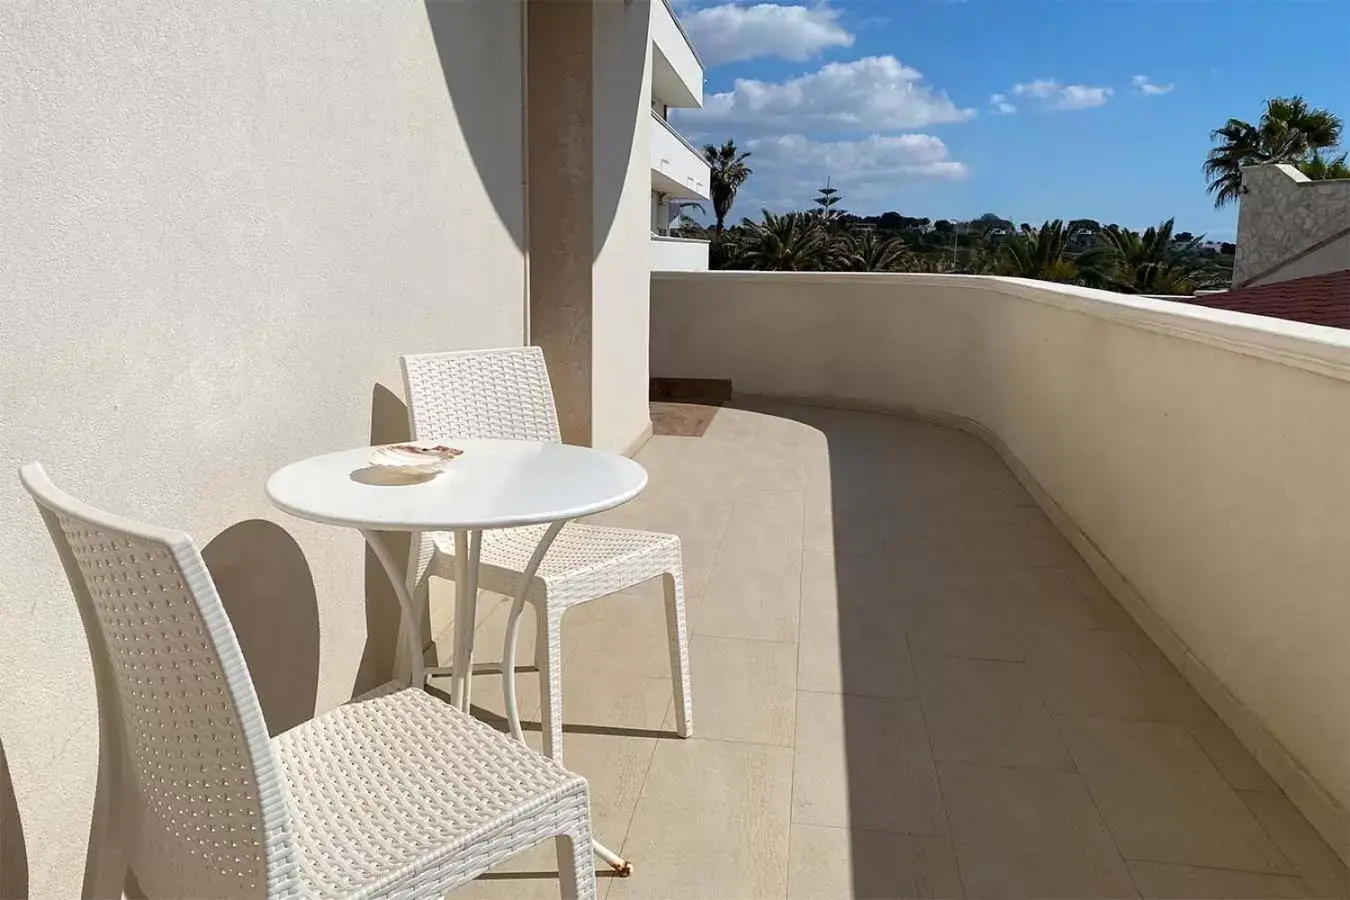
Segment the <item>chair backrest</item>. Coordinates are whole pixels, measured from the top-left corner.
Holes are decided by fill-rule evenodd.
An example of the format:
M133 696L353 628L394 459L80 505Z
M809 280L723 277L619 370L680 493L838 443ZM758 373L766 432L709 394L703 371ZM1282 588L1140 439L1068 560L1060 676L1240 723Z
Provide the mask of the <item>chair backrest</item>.
M561 438L556 409L543 353L537 346L413 355L401 357L411 432L413 439L494 438L561 442Z
M151 897L277 896L292 893L298 881L297 862L287 811L285 785L274 759L260 706L234 633L200 554L188 535L137 523L91 507L55 488L39 463L21 469L21 480L38 505L62 561L83 620L98 683L101 726L105 745L112 748L121 848L142 889Z

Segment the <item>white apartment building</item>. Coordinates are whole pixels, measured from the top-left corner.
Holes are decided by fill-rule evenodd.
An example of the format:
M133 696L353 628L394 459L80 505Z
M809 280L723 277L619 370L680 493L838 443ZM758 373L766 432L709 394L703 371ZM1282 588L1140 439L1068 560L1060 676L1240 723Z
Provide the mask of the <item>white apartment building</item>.
M668 120L669 110L677 108L698 108L702 106L703 86L703 67L696 51L667 0L653 0L651 19L651 233L652 269L658 271L698 271L708 269L708 241L670 236L670 224L679 217L681 204L692 202L707 206L710 196L709 167L702 153L681 135Z

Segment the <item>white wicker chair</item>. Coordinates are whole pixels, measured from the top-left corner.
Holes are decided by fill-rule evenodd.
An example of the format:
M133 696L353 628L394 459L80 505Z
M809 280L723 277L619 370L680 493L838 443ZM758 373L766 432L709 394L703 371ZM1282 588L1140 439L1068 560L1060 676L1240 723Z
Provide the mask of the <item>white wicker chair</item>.
M143 890L151 897L439 897L505 858L548 838L557 837L564 897L595 897L586 781L419 689L388 685L270 740L245 662L210 576L192 540L185 534L139 524L90 507L56 489L36 462L21 470L22 481L37 502L62 560L84 622L96 674L104 752L114 776L110 829Z
M677 732L686 738L693 731L681 548L678 536L568 522L557 535L531 578L525 597L537 608L536 662L540 671L542 728L546 753L562 762L561 624L565 612L571 607L663 576ZM401 358L412 436L416 439L493 438L560 442L560 431L543 352L537 347L515 348L405 356ZM481 542L479 587L509 596L516 596L534 551L547 529L543 526L484 531ZM448 533L427 533L414 548L410 584L415 588L427 574L454 580L454 538Z

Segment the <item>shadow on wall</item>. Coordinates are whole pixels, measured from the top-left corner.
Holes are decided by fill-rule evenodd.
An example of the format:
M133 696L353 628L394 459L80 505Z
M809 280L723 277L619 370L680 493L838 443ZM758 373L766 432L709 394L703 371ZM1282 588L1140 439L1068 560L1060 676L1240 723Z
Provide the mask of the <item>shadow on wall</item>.
M0 742L0 900L15 900L28 897L28 871L25 839L9 772L3 744Z
M201 551L246 659L270 733L275 736L314 717L319 673L319 622L316 591L310 568L299 545L283 527L269 521L252 519L228 527Z
M354 697L391 679L394 668L399 632L401 608L382 566L368 546L365 552L364 578L367 639L353 692ZM376 384L372 392L370 441L372 445L410 440L406 405L400 397L383 385ZM399 533L389 537L390 548L396 558L407 559L410 548L408 533ZM429 605L426 601L424 580L422 600L423 620L419 626L423 635L429 634Z
M636 128L650 121L649 98L643 95L643 76L649 54L650 1L640 0L630 3L596 2L593 12L598 27L594 48L598 66L603 75L593 82L593 106L597 131L593 141L593 259L598 257L613 229L627 176ZM649 190L643 186L644 205ZM642 178L649 183L650 177L644 170ZM643 160L644 169L650 162Z
M453 108L453 115L470 151L479 178L491 200L499 218L519 249L525 250L522 143L522 67L510 65L519 55L522 42L520 18L504 13L515 5L495 2L451 2L447 0L426 0L425 5L431 32Z
M520 250L525 250L523 179L524 60L520 59L523 23L518 15L506 15L503 9L528 10L531 0L520 0L519 4L425 0L428 20L455 117L466 142L479 177L499 217ZM595 82L593 108L601 113L602 131L593 142L593 248L597 256L612 228L627 175L629 155L636 128L647 116L642 77L649 48L647 24L649 15L647 0L629 4L594 3L593 16L623 15L631 25L619 43L592 48L604 53L603 72L610 73ZM607 28L601 39L614 37Z

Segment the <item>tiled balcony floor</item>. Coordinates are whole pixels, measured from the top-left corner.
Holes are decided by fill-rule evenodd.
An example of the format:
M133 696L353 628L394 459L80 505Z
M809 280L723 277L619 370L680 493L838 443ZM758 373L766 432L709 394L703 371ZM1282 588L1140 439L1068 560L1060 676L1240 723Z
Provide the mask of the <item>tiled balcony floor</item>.
M632 879L601 878L602 898L732 898L1259 897L1345 896L1345 870L1285 797L1097 582L987 445L961 432L888 417L805 408L720 409L703 437L656 437L637 455L652 475L647 493L602 521L681 534L685 546L697 738L673 737L664 618L657 582L574 610L565 624L566 764L590 778L596 834L634 861ZM552 845L517 858L454 897L557 897ZM479 626L483 658L495 658L505 617L502 603L487 602ZM500 710L499 679L479 677L474 698L489 710ZM521 676L526 709L537 695L530 676Z

